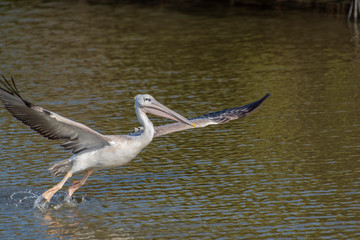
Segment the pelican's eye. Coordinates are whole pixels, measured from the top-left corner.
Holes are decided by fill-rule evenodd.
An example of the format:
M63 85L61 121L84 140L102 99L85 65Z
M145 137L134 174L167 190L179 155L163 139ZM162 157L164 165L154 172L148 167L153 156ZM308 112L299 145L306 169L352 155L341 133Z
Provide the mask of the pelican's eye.
M145 97L144 100L146 102L151 102L151 98L147 97Z

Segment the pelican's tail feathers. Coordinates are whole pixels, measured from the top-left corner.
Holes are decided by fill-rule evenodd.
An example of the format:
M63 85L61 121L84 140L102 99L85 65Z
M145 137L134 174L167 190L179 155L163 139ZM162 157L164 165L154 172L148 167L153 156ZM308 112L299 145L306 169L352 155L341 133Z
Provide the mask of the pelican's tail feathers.
M66 159L55 163L54 165L49 168L49 171L53 173L56 177L57 176L62 173L70 171L73 165L73 161L70 157L70 159Z

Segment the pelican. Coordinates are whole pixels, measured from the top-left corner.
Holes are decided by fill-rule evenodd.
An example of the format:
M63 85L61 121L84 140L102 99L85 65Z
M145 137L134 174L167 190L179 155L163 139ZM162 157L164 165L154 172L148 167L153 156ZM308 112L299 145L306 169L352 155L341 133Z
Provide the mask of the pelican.
M75 181L68 189L67 199L70 199L76 190L83 185L91 174L97 170L121 166L129 162L133 159L155 138L170 133L197 127L203 127L214 124L222 124L245 116L257 109L270 95L269 93L259 100L241 107L237 107L207 114L189 120L158 102L151 95L145 94L140 94L135 97L135 109L138 120L143 127L129 135L103 135L83 124L71 120L34 104L22 98L16 86L13 77L10 82L1 74L0 98L5 108L16 118L45 137L52 140L61 139L66 141L60 145L66 150L70 150L73 154L70 158L55 163L55 164L48 169L56 176L65 172L64 178L57 184L41 195L48 203L55 193L62 188L65 183L74 173L81 172L86 172L80 181ZM147 113L167 118L177 122L154 127L147 115Z

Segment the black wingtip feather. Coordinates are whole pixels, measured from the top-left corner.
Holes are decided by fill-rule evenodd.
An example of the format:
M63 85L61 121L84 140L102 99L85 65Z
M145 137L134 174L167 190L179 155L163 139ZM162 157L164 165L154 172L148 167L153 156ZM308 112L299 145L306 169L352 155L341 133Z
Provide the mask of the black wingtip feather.
M206 118L210 119L218 124L222 124L232 120L238 119L246 116L254 111L262 105L262 104L267 98L271 96L269 93L259 100L243 106L234 108L227 109L220 111L206 114L200 117L201 118Z
M243 115L247 115L251 113L260 107L266 99L270 97L272 95L269 93L267 93L264 97L259 100L252 103L246 105L242 107L236 108L241 114L240 118Z
M253 105L254 110L253 108L252 112L253 111L259 107L265 100L271 96L270 92L269 94L268 92L264 97L257 101L253 103L247 105Z
M272 95L269 93L267 93L263 98L258 101L264 102L262 101L264 101Z
M13 77L11 75L11 82L5 78L5 77L1 72L0 74L3 80L0 80L0 82L3 87L0 87L0 89L6 92L11 95L19 97L28 107L31 107L32 104L29 102L23 99L20 94L15 83L15 81Z
M254 111L255 110L268 98L272 95L268 93L264 97L259 100L252 103L251 103L237 109L242 109L244 112L245 113L247 114Z

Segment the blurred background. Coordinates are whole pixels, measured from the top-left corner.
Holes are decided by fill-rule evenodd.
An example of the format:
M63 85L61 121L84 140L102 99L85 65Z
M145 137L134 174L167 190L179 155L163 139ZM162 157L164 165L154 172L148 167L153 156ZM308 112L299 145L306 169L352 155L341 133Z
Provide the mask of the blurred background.
M351 5L358 6L356 1L244 1L71 1L0 1L0 71L8 79L13 76L24 98L47 109L84 124L104 134L129 134L139 127L134 108L134 95L147 92L166 106L189 118L224 109L244 105L259 99L267 93L273 94L256 112L242 119L225 124L175 133L156 139L135 159L124 167L96 172L76 194L77 205L61 206L61 200L66 188L57 195L48 210L42 212L32 207L36 197L62 179L53 177L47 169L52 163L72 156L58 145L62 142L46 140L15 119L4 109L0 111L0 237L4 239L272 239L358 239L360 219L359 186L360 156L359 131L360 79L359 30L354 11L348 16ZM154 125L164 124L171 121L151 116Z

